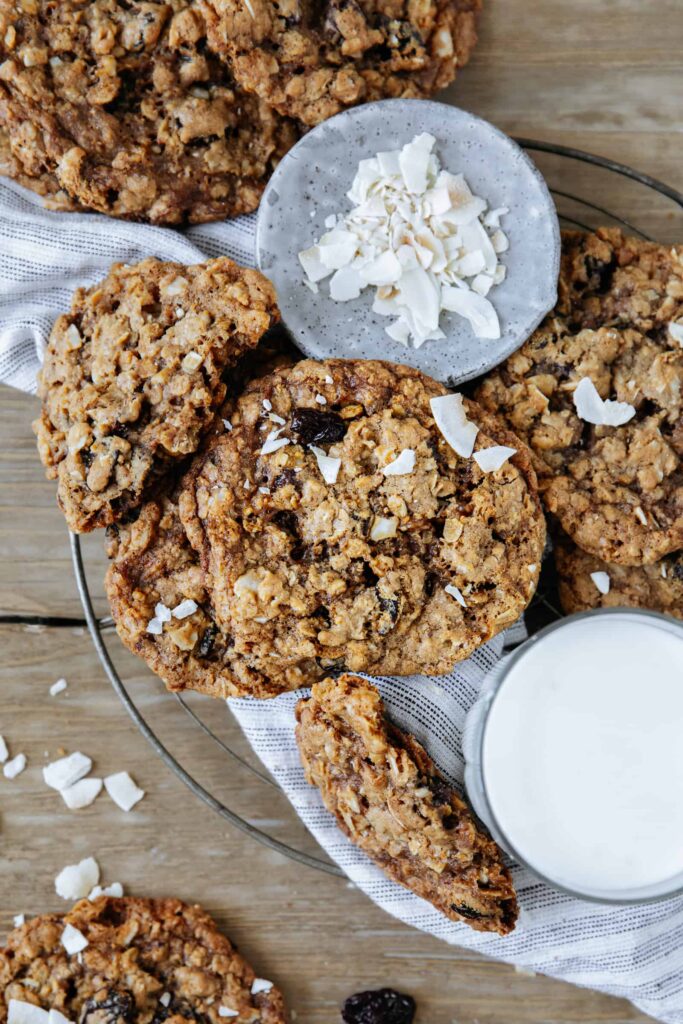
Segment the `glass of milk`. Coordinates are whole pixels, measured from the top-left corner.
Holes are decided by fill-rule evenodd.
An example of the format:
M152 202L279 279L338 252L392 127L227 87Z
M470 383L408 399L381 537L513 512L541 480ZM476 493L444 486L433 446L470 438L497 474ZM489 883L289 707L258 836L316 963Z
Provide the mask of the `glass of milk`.
M647 611L615 607L571 616L546 628L498 664L485 683L477 703L469 713L463 743L466 762L465 783L473 805L501 846L548 884L583 898L608 903L632 903L662 898L683 890L683 622Z

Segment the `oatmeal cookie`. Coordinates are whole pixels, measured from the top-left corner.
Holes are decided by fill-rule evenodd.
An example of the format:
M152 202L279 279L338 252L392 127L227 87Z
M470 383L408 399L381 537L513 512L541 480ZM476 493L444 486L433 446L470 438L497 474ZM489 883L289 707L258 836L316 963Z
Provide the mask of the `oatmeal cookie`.
M207 49L203 17L189 0L129 3L121 0L32 0L31 5L0 0L0 123L9 140L11 159L2 161L2 169L64 209L85 208L120 217L170 224L216 220L255 210L269 173L298 136L294 123L280 116L258 97L239 90L226 65Z
M676 552L653 564L631 567L607 563L582 551L564 534L554 539L554 554L557 571L560 602L564 611L568 614L599 608L630 606L648 609L683 619L683 551ZM609 578L609 589L606 595L601 592L592 577L593 573L606 573Z
M673 347L677 344L668 332L668 323L680 321L683 325L683 247L659 244L626 236L617 228L600 228L594 233L564 231L562 237L562 255L557 314L566 319L574 329L613 326L632 327Z
M547 509L556 515L563 528L582 549L605 560L625 565L649 564L683 547L683 348L669 348L632 329L601 328L574 333L560 319L550 319L520 349L482 382L475 395L486 409L498 411L533 450L542 496ZM601 397L631 404L636 410L632 419L620 427L596 426L580 418L574 404L574 391L581 378L590 378Z
M279 318L273 287L258 271L242 268L225 257L189 267L148 258L135 266L115 265L103 283L75 292L70 313L57 318L48 345L38 387L43 403L42 416L34 423L40 455L49 478L58 478L58 498L71 529L80 533L118 521L141 502L148 487L174 462L193 452L212 425L226 392L225 373Z
M482 0L366 0L316 0L312 3L289 0L202 0L211 47L227 57L239 84L284 114L312 126L354 104L389 97L427 97L452 82L458 68L466 63L476 43L476 18Z
M235 651L249 669L292 690L341 668L396 674L443 673L516 619L527 604L536 585L545 531L528 450L495 418L465 399L466 414L479 425L477 448L509 444L517 453L494 473L484 473L473 459L457 456L434 423L429 399L447 393L442 386L411 367L371 361L304 361L252 383L237 402L231 431L212 442L186 475L179 499L180 514L210 581L216 619L232 637ZM405 450L409 465L400 476L384 472L390 463Z
M296 737L307 780L319 789L326 807L335 816L342 831L392 879L425 899L452 920L463 921L477 930L507 934L515 927L517 904L512 880L496 844L475 822L468 807L443 778L419 742L387 720L378 690L366 680L346 674L336 680L328 679L314 685L310 699L302 699L297 706Z
M222 1008L238 1011L238 1020L250 1024L286 1024L288 1018L281 993L273 985L252 995L255 973L227 938L220 933L212 919L198 906L190 906L174 899L108 898L80 901L65 915L40 915L13 931L0 955L0 1023L5 1024L10 999L61 1012L68 1020L88 1024L160 1024L168 1018L176 1022L223 1024ZM66 925L77 929L88 943L79 955L68 955L61 941Z

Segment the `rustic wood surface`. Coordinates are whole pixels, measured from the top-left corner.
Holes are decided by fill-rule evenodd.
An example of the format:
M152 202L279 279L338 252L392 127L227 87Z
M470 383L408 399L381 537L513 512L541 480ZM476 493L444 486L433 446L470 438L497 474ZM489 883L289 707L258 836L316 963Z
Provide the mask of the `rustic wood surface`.
M10 614L83 618L71 568L66 530L54 502L54 485L43 480L30 429L37 401L4 388L0 392L0 593L3 705L0 728L14 754L24 750L30 766L16 781L1 780L0 930L8 930L14 913L61 909L52 881L59 868L91 853L98 856L106 881L120 880L131 894L173 894L205 904L265 976L278 980L302 1024L335 1024L339 1002L354 989L391 984L414 994L419 1003L419 1024L504 1024L646 1020L626 1003L515 970L443 944L395 922L343 881L295 864L238 832L190 794L156 756L132 724L108 684L84 628L7 623ZM680 0L658 0L656 7L644 0L490 0L482 17L479 49L447 98L494 121L509 133L580 147L632 165L680 188L683 183L681 46L683 34ZM210 747L179 706L112 636L109 643L118 665L153 726L205 783L256 825L315 853L278 792L254 781ZM83 812L69 812L42 782L40 767L60 750L90 753L100 774L127 768L148 794L132 814L124 815L104 796ZM602 185L577 165L560 170L565 189L578 188L644 219L661 238L681 239L681 223L671 207L610 179ZM104 563L99 536L83 543L97 614L107 614L101 582ZM230 733L229 717L217 703L210 711L217 728ZM62 675L69 681L68 693L51 699L47 687ZM206 702L193 705L206 713Z

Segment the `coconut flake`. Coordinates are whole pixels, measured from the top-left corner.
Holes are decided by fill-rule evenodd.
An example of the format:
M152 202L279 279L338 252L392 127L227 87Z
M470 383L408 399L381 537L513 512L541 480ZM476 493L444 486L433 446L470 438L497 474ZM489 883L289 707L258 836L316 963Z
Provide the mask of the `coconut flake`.
M24 1001L11 998L9 1001L7 1013L7 1024L49 1024L49 1013L40 1007Z
M322 406L326 405L327 401L325 397L324 396L320 394L316 394L315 397L315 401Z
M69 955L74 955L83 951L89 944L83 933L67 922L61 936L61 942L64 948Z
M354 300L366 286L376 288L373 311L396 318L386 333L398 343L415 345L445 337L439 326L440 313L446 309L466 317L479 337L500 338L499 318L485 295L504 278L505 269L496 256L508 248L508 239L500 227L500 218L508 211L502 207L488 213L486 200L473 194L463 176L441 169L434 151L435 138L424 132L399 149L361 160L347 198L355 205L346 216L326 218L327 230L314 245L298 254L308 285L317 292L318 282L331 275L329 296L337 302Z
M603 571L598 571L590 574L590 577L598 591L603 595L607 595L610 590L611 581L608 573Z
M88 900L92 901L102 896L118 898L122 897L124 891L121 883L115 882L105 887L98 885L94 886L88 896Z
M12 759L4 763L3 768L3 776L9 780L13 780L25 770L27 762L26 756L22 753L20 753Z
M160 1004L167 1008L170 1005L172 997L170 992L164 992L159 998Z
M256 995L261 993L270 991L273 987L273 982L260 978L255 978L251 987L251 994Z
M430 400L430 406L436 425L444 438L457 454L464 458L470 458L473 452L475 440L479 429L476 424L468 420L463 403L463 396L459 393L435 397Z
M378 516L374 518L370 533L370 539L373 541L380 541L385 539L389 539L396 536L398 521L396 517L391 517L387 518Z
M56 790L60 791L72 786L88 774L92 768L92 759L80 752L75 752L43 767L43 777L46 784Z
M233 1018L239 1016L239 1011L223 1005L218 1007L218 1013L220 1017L225 1018Z
M145 795L145 791L139 788L129 774L123 771L104 778L104 785L109 796L119 808L126 812L130 811Z
M198 607L197 603L191 599L185 599L172 609L172 614L174 618L181 620L193 614L197 611Z
M226 431L230 432L233 430L233 426L229 419L227 419L223 418L222 421L223 425L226 430Z
M634 406L624 402L608 400L603 401L590 377L584 377L579 382L574 390L573 399L578 416L583 420L592 424L616 427L623 425L632 419L636 411Z
M56 681L50 686L49 691L50 696L54 697L58 695L66 690L68 685L65 678L61 678Z
M26 917L25 919L25 914L21 913L13 916L13 926L16 928L23 926L25 923Z
M412 449L403 449L397 457L380 470L386 476L391 476L406 475L412 473L414 469L416 461L415 451Z
M77 864L67 866L58 874L55 880L55 888L57 895L66 900L72 901L85 898L95 885L99 883L100 871L97 862L92 856L82 860Z
M0 763L4 763L7 761L9 754L7 746L3 736L0 735Z
M668 325L668 332L671 337L675 341L680 345L683 346L683 323L671 322Z
M72 785L60 790L61 795L67 807L72 810L79 810L91 805L97 797L101 791L103 784L101 778L85 778L80 780Z
M447 584L444 588L445 592L451 596L463 607L468 607L462 593L455 585L451 584Z
M637 505L634 509L634 513L636 517L643 526L647 526L648 522L647 518L641 506Z
M283 428L270 430L261 449L260 455L272 454L290 443L290 439L280 437Z
M326 483L331 484L335 484L337 480L340 467L341 467L341 458L332 457L327 455L320 447L313 445L308 445L316 459L318 467Z
M495 445L475 452L473 455L474 460L482 471L486 473L494 472L501 468L517 451L517 449L505 446Z
M146 628L146 632L152 635L158 635L162 634L163 630L163 624L161 620L157 617L153 617L148 623Z
M155 607L155 616L162 624L171 621L172 614L170 609L162 602L158 602Z

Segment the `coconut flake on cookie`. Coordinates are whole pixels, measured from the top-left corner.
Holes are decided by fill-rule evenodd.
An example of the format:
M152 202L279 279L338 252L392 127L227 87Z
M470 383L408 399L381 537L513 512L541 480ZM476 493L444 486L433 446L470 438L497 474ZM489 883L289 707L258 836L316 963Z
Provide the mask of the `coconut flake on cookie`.
M600 425L616 427L623 425L631 420L635 414L635 407L625 402L602 399L590 377L584 377L579 382L574 391L573 400L578 416L583 420L594 425Z
M431 410L436 424L443 437L454 451L463 458L471 458L474 449L474 445L479 427L467 418L462 394L456 393L430 398L430 404Z

